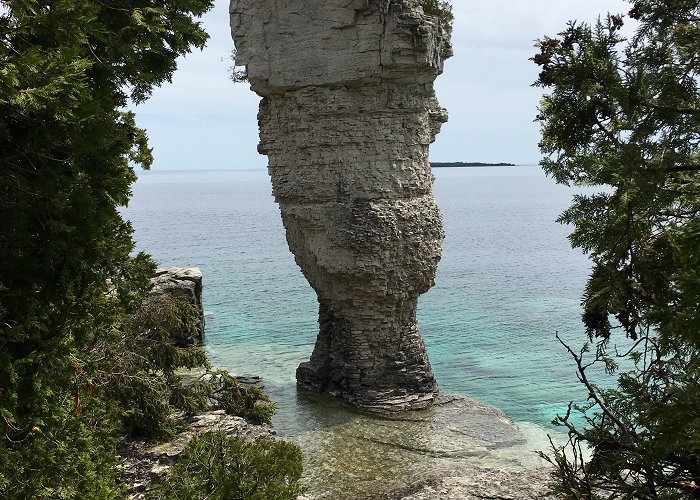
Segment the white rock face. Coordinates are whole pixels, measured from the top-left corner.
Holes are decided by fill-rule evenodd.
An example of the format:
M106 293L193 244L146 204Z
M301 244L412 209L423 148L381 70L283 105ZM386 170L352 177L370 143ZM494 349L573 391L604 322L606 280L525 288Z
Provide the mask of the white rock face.
M268 156L274 196L279 204L291 252L319 298L319 334L311 359L297 369L297 381L303 387L338 395L350 403L371 409L392 411L427 407L432 403L437 386L416 324L417 297L432 286L444 236L441 217L432 195L433 178L428 161L428 149L448 115L437 103L432 82L442 71L444 58L451 56L449 40L436 17L425 15L416 0L232 0L230 7L232 33L237 51L237 64L246 66L251 88L262 97L259 114L260 152Z

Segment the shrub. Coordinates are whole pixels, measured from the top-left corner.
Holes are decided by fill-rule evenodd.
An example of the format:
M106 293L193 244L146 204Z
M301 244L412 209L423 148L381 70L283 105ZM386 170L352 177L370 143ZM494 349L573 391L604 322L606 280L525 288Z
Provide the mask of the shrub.
M222 432L205 432L195 437L185 449L181 457L166 478L149 493L149 499L188 500L206 499L211 500L294 500L304 491L299 483L302 470L301 452L298 446L292 443L265 438L249 439L228 436Z
M219 406L229 414L242 417L254 424L270 424L276 407L259 387L246 388L227 372L222 370L212 371L203 348L198 346L178 347L172 336L193 331L197 328L194 308L184 295L174 291L148 297L141 308L124 324L121 344L111 344L110 349L119 348L120 356L111 356L116 362L115 366L109 366L102 374L102 382L113 399L119 402L124 429L131 434L148 438L165 439L172 436L178 430L171 416L175 410L190 415L213 406ZM203 373L189 382L179 373L180 369L203 369Z

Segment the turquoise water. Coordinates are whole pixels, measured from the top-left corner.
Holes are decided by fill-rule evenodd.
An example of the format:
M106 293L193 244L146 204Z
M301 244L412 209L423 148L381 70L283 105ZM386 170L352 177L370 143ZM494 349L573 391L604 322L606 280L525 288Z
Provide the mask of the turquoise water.
M586 258L567 244L568 228L555 223L556 216L570 203L573 192L545 177L538 167L435 168L435 195L444 217L446 237L434 288L419 299L418 321L440 387L499 407L514 420L529 426L544 426L572 400L586 396L576 380L574 366L554 337L556 331L578 346L584 339L580 318L580 296L590 266ZM337 407L296 393L294 376L297 365L310 356L317 331L317 306L315 295L296 266L288 250L277 206L272 199L270 182L265 171L215 171L153 172L140 173L131 204L123 213L134 224L137 249L149 252L162 266L199 267L203 270L207 344L212 362L235 373L260 375L280 409L274 423L280 434L295 437L323 428L332 428L352 418Z

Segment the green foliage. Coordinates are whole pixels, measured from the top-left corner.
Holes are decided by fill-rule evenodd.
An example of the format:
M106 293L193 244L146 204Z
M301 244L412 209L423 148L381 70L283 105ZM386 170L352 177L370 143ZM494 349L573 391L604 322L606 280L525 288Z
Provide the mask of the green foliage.
M110 408L97 398L87 396L76 383L76 393L72 396L59 401L46 397L43 408L36 410L29 424L23 426L21 422L7 423L0 459L0 490L2 498L101 499L123 498L115 484L114 469L116 465L113 431L117 423L113 418Z
M261 389L256 387L246 388L227 372L222 370L212 371L203 348L198 346L184 348L177 346L173 339L178 332L193 332L197 329L195 308L184 295L175 290L148 296L140 308L123 323L120 341L104 345L105 356L111 363L104 362L96 377L97 383L104 388L109 398L117 403L124 430L133 435L155 439L167 439L180 429L173 418L175 411L190 415L214 406L224 409L228 414L240 416L254 424L270 424L276 407ZM201 369L202 373L193 379L182 375L182 370Z
M196 436L183 452L182 456L165 479L148 496L152 499L185 500L207 499L212 500L294 500L303 492L299 482L302 470L301 452L298 446L288 442L262 438L254 440L230 437L221 432L207 432Z
M204 44L207 35L193 19L211 7L211 0L15 0L2 2L0 13L0 176L0 325L0 498L122 498L122 493L115 480L115 438L120 429L157 439L173 435L175 411L191 413L217 404L254 422L269 423L275 408L258 388L246 390L225 372L211 372L202 348L179 349L172 340L174 333L194 330L192 306L181 295L165 294L147 297L155 265L146 254L133 255L132 228L120 218L118 207L127 204L135 177L133 165L149 168L152 158L145 131L136 127L134 114L122 111L129 98L138 103L149 96L154 86L170 80L178 56ZM177 374L183 368L205 369L203 377L191 383Z
M131 227L120 218L117 207L126 205L135 176L132 165L149 166L152 159L145 131L136 127L133 113L123 111L129 97L137 102L146 99L154 87L170 79L178 57L194 47L202 47L207 35L193 19L211 6L211 0L14 0L1 2L0 15L0 214L3 226L0 236L0 422L4 431L0 449L0 496L11 498L111 498L117 494L114 482L114 431L118 423L117 407L100 381L106 366L117 366L115 348L123 335L119 325L138 307L146 293L154 264L144 255L132 256ZM108 294L108 279L112 281L113 293Z
M451 3L449 0L419 0L419 4L423 9L425 13L436 16L441 22L443 29L449 34L451 34L454 21L454 16Z
M543 98L538 118L542 127L543 169L561 184L601 187L600 193L576 196L573 203L560 217L561 222L574 225L571 243L589 254L594 265L583 296L583 319L590 340L597 343L592 359L569 349L578 366L579 376L589 395L589 404L582 408L572 407L555 421L569 431L570 447L555 450L549 458L557 467L558 491L568 498L700 498L700 253L700 43L700 4L685 0L636 0L628 14L637 31L629 41L621 33L626 16L610 15L593 26L572 23L555 38L546 38L537 43L540 51L533 59L542 69L536 84L551 91ZM603 363L611 373L619 362L625 367L613 389L601 390L586 377L591 365ZM632 346L621 353L611 347L619 334L628 337ZM582 412L587 425L580 429L571 423L571 412ZM585 464L581 448L590 448L593 457Z
M176 376L175 380L170 382L170 404L176 408L190 414L203 409L213 406L223 409L227 414L242 417L250 423L260 425L271 425L273 416L276 411L276 406L261 388L254 386L247 387L237 381L237 379L224 370L210 370L209 364L205 364L206 371L193 380L188 381Z
M237 382L235 378L224 371L215 371L210 376L210 392L207 396L213 400L229 414L240 416L255 424L271 424L272 417L276 411L276 407L270 400L266 393L256 386L246 387Z
M173 332L196 330L196 315L193 307L183 295L176 293L165 293L149 296L140 308L123 323L121 336L118 342L111 341L103 347L111 363L103 363L101 371L97 374L100 385L104 387L110 398L118 402L123 422L128 432L140 436L163 438L169 437L177 430L170 417L174 409L185 409L190 412L205 408L208 402L190 394L175 371L185 368L209 367L206 356L202 347L180 348L172 342Z

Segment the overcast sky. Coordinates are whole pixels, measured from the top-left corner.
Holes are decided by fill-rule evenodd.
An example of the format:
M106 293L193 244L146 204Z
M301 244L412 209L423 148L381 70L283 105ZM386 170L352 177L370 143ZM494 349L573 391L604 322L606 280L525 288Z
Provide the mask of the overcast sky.
M539 129L533 121L542 90L530 87L539 70L528 58L535 54L534 40L561 31L569 20L592 22L604 12L626 13L630 4L621 0L453 0L455 17L453 40L454 56L446 62L445 71L435 83L439 102L449 111L449 119L431 147L431 161L474 161L536 164L540 157L537 147ZM214 169L265 169L266 158L257 154L257 107L259 99L245 84L232 84L227 77L232 42L228 22L228 0L215 0L215 7L202 20L210 38L206 48L181 59L172 83L156 90L150 100L136 108L138 124L147 128L155 156L154 169L165 170Z

